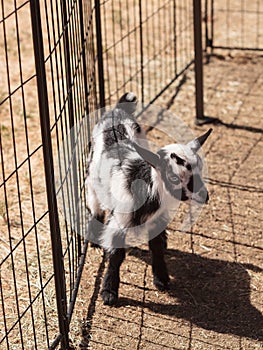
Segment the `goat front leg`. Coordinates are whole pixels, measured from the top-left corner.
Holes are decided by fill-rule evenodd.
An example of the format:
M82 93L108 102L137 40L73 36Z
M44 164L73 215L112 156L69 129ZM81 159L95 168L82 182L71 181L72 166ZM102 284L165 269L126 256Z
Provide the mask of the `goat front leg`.
M89 221L87 231L88 235L88 239L91 243L92 248L93 247L98 247L100 246L101 234L104 228L104 224L105 212L101 209L99 199L98 199L95 191L90 183L89 184L90 181L89 176L86 180L86 185L87 191L89 194L89 196L87 196L87 208L89 212Z
M108 268L104 278L101 294L104 302L104 305L114 305L117 303L118 299L118 292L120 280L120 267L125 258L125 249L123 248L116 248L111 254L110 252Z
M168 289L169 279L170 281L169 277L166 264L164 259L164 255L167 245L167 240L166 233L164 230L163 232L154 238L149 241L149 247L152 253L152 263L153 281L154 285L160 290L164 290Z

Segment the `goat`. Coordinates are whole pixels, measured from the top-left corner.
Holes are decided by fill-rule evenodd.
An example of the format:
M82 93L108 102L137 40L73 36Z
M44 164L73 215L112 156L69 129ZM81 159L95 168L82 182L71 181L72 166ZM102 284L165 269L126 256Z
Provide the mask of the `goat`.
M125 248L148 241L152 256L153 282L157 288L164 290L168 288L169 277L164 258L167 241L165 229L169 221L169 211L177 207L180 201L192 200L202 204L208 201L209 195L202 178L202 158L196 153L211 133L211 129L201 136L184 145L180 144L171 144L162 148L156 153L150 152L144 131L134 117L138 98L132 93L125 93L115 107L104 115L94 128L92 138L92 146L89 156L86 182L87 196L87 204L91 218L88 227L88 236L90 241L103 247L109 254L109 264L104 279L101 294L105 305L113 305L117 303L120 278L120 267L125 257ZM108 212L107 221L105 221L105 212Z

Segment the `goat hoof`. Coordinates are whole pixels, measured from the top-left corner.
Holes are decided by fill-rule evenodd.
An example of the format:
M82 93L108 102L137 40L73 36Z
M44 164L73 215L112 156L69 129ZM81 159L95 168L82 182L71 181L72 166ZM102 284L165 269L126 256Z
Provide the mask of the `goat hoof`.
M118 300L118 296L116 292L107 290L103 290L101 293L104 304L104 305L108 305L111 306L116 305Z
M169 290L169 278L163 281L162 281L157 277L155 275L153 282L157 289L161 291L164 291Z

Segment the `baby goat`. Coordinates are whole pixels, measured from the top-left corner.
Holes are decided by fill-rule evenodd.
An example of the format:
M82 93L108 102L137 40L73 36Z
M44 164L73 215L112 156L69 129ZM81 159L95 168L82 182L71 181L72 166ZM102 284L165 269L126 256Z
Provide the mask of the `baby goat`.
M206 203L208 199L208 193L202 178L202 161L197 152L204 143L212 130L184 145L180 144L171 144L162 148L156 153L150 152L144 132L133 116L137 102L136 96L132 93L126 93L119 101L114 109L106 113L94 128L86 182L87 196L87 202L91 217L88 229L89 240L100 245L109 253L109 265L103 283L101 292L104 304L112 305L117 302L120 279L119 275L120 267L125 257L125 248L129 246L142 243L147 239L152 255L152 268L154 279L154 283L158 288L163 290L168 287L169 277L164 259L164 254L166 246L166 236L165 229L169 221L169 211L176 208L180 201L192 200L201 203ZM109 213L105 224L105 212Z

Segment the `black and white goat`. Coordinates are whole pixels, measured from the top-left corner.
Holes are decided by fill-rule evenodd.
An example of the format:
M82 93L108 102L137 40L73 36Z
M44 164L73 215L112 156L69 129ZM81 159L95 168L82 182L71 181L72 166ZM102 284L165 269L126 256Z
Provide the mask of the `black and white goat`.
M149 247L152 252L152 267L155 285L160 289L167 289L169 277L164 259L164 254L166 246L166 236L165 229L169 221L169 211L177 207L180 201L192 200L201 203L206 203L208 199L208 193L202 178L202 161L197 152L212 131L211 129L203 135L185 145L179 144L171 144L154 153L149 150L144 132L133 116L137 102L136 96L132 93L126 93L112 110L106 113L93 129L92 147L89 158L88 172L86 181L87 201L91 217L88 229L89 239L103 247L109 254L109 265L103 282L102 297L105 304L112 305L117 302L120 278L119 273L120 267L125 257L125 248L148 241ZM105 221L105 212L109 213Z

